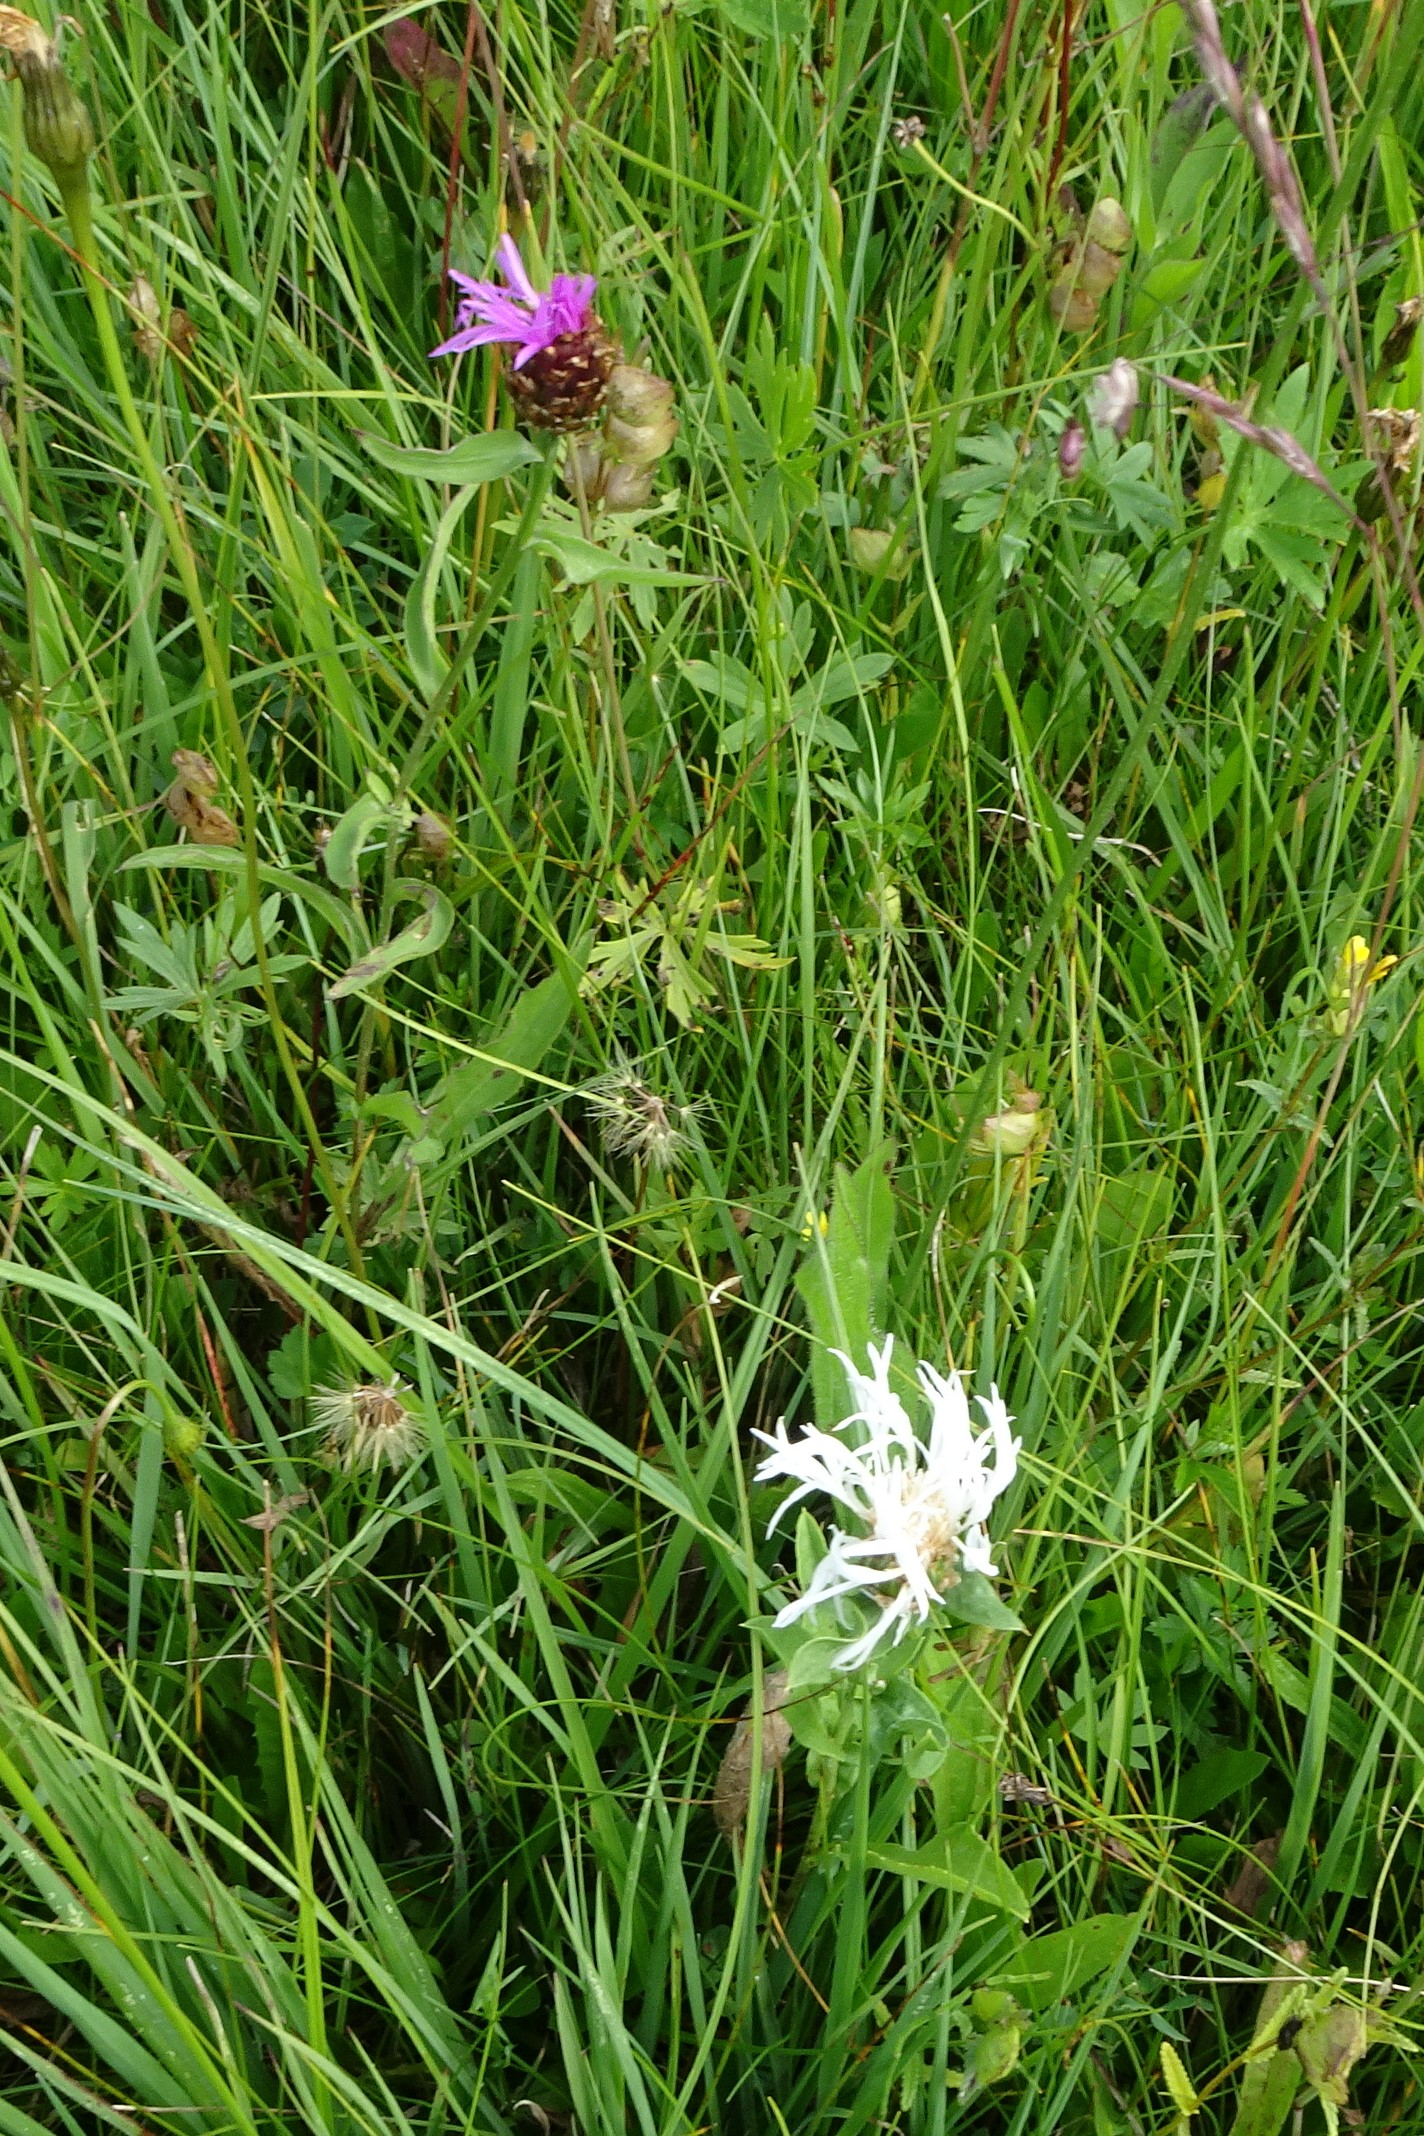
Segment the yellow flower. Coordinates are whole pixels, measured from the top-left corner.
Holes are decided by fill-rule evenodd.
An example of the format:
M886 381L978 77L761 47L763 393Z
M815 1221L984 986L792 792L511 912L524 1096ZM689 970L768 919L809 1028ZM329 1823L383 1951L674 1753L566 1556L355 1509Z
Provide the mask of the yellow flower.
M801 1238L806 1241L810 1242L817 1230L823 1239L828 1235L829 1225L829 1214L825 1211L807 1213L801 1229Z
M1326 1025L1332 1036L1343 1039L1348 1036L1360 1019L1368 991L1399 961L1393 954L1372 961L1371 947L1363 936L1354 935L1344 945L1327 980Z

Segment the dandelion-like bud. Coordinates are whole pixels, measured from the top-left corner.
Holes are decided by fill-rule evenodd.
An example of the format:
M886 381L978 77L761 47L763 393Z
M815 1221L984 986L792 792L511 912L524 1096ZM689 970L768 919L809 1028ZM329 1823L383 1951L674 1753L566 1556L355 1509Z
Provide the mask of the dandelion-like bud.
M60 60L56 44L34 20L13 7L0 6L0 47L10 52L23 87L23 114L26 139L33 153L49 166L63 195L84 185L87 162L95 143L90 115L71 85Z
M404 1399L405 1383L396 1377L386 1384L372 1383L318 1390L310 1400L314 1419L327 1433L325 1449L328 1458L351 1471L359 1469L379 1470L383 1463L396 1470L408 1466L424 1450L425 1438L421 1424Z
M774 1434L754 1432L771 1451L756 1472L759 1482L788 1477L796 1486L772 1518L772 1531L795 1503L815 1492L829 1497L853 1515L862 1532L850 1535L834 1527L805 1591L778 1613L776 1626L785 1626L822 1604L861 1594L879 1605L878 1621L834 1657L837 1669L854 1669L870 1658L887 1636L897 1645L913 1621L926 1622L932 1608L966 1571L995 1575L986 1523L993 1504L1015 1479L1020 1442L1010 1434L1011 1419L996 1389L978 1401L989 1429L976 1437L962 1380L921 1363L917 1377L932 1414L928 1444L920 1440L898 1395L889 1386L893 1337L879 1350L869 1347L870 1374L862 1374L838 1351L855 1407L834 1435L810 1426L792 1441L782 1419ZM864 1440L857 1448L838 1434L861 1426Z

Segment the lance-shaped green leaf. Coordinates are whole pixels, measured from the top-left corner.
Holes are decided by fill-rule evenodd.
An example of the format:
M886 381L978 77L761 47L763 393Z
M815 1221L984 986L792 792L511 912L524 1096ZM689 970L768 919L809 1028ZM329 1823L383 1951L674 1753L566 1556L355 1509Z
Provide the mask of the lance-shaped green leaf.
M335 1000L382 983L395 968L438 950L449 936L455 915L449 901L434 885L402 880L393 887L396 898L419 898L424 906L420 915L403 929L356 962L328 989L328 1000Z
M444 483L457 487L480 485L503 478L541 458L540 450L526 437L512 430L501 430L466 438L446 450L400 447L374 433L361 433L361 443L373 459L386 470L414 479Z

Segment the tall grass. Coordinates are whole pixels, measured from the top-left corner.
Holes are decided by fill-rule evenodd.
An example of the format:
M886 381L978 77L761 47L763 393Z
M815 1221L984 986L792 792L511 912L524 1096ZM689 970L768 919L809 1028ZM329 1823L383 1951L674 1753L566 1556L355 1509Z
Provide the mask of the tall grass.
M1421 405L1420 349L1380 362L1396 302L1420 294L1418 1L1324 12L1315 73L1305 11L1245 0L1224 35L1295 159L1331 318L1296 271L1231 121L1181 97L1199 77L1178 9L846 5L390 12L155 3L88 15L66 62L96 115L95 245L140 427L128 423L53 188L11 113L1 592L10 742L0 872L0 1475L4 2130L620 2131L1154 2130L1178 2118L1160 2050L1176 2048L1206 2127L1260 2136L1321 2107L1292 2047L1244 2061L1284 1939L1316 2002L1389 2014L1329 2103L1382 2130L1424 2126L1406 2052L1421 1951L1421 1488L1417 614L1406 564L1418 468L1368 526L1156 382L1178 374L1289 430L1348 498L1372 479L1356 405ZM770 1616L798 1573L749 1433L839 1399L824 1340L880 1333L1007 1395L1025 1448L997 1552L1018 1633L956 1622L881 1694L794 1673L785 1759L766 1715ZM432 366L443 263L480 271L518 183L548 263L597 272L606 323L678 386L681 435L648 515L586 527L550 466L459 451L508 419L484 359ZM315 1391L400 1377L427 1441L410 1469L346 1472L324 1458ZM1061 189L1124 202L1136 240L1089 333L1062 332L1045 301L1070 224ZM676 1113L687 1147L670 1169L608 1152L588 1091L628 1063ZM1125 442L1091 429L1081 474L1059 474L1058 437L1117 355L1140 366L1143 405ZM211 758L239 846L184 843L164 802L179 748ZM991 1120L1028 1085L1042 1098L1031 1155L993 1154ZM750 1709L744 1820L713 1818L718 1767ZM1399 961L1341 1005L1340 956L1352 935ZM136 278L158 293L162 347L144 352ZM454 833L443 856L412 841L422 811Z

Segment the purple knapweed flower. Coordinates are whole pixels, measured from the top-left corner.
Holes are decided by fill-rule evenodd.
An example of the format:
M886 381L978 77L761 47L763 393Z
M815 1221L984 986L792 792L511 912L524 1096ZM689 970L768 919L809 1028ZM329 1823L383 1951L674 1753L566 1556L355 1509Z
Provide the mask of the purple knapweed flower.
M564 337L582 333L593 321L592 302L597 284L594 276L556 274L547 292L535 291L512 236L504 235L496 248L496 260L506 284L473 278L452 269L449 276L462 292L457 309L455 333L432 352L432 357L463 352L490 343L516 344L512 368L518 372L535 356Z

